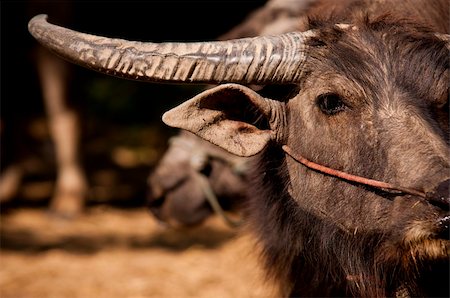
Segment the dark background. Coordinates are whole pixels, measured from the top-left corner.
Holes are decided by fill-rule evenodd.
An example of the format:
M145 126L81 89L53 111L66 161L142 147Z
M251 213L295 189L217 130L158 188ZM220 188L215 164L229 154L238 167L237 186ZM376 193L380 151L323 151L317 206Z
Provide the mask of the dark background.
M46 205L51 195L51 183L55 177L54 153L45 120L45 112L38 80L33 62L37 43L27 31L27 23L34 15L42 13L48 14L50 22L80 31L98 35L144 41L185 41L212 40L238 24L253 10L263 5L267 1L227 1L223 0L185 1L162 0L158 1L1 1L1 107L1 151L0 171L4 170L7 166L25 159L34 160L37 166L28 171L24 177L21 190L10 206L29 204ZM82 159L92 191L87 204L106 203L133 206L145 204L146 179L151 169L164 152L168 138L177 131L164 126L161 120L162 113L196 94L204 86L163 85L130 81L111 77L75 66L70 66L73 72L67 101L79 110L82 123ZM123 150L131 154L131 162L120 161L120 154ZM102 179L106 176L115 179Z

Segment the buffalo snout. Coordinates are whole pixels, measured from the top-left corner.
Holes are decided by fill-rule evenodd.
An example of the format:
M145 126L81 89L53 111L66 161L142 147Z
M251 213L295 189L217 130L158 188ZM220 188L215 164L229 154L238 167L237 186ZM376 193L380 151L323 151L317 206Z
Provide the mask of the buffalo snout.
M149 192L148 205L150 211L160 222L173 227L177 227L194 226L202 223L206 218L212 214L212 210L204 196L202 188L190 177L188 177L169 189L164 190L161 196L155 197L152 196L152 191Z

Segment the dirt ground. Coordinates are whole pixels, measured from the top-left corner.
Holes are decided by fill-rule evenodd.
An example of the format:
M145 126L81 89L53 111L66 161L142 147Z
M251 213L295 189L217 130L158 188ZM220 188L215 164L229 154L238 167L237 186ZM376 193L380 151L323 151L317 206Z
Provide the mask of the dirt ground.
M262 272L258 265L253 238L247 233L230 228L218 218L212 218L200 227L182 231L165 228L156 222L144 208L122 209L110 207L98 206L90 208L84 215L74 220L69 221L52 217L42 208L15 209L1 215L0 294L1 298L20 297L45 298L97 297L120 298L155 297L234 297L275 297L273 286L262 280Z

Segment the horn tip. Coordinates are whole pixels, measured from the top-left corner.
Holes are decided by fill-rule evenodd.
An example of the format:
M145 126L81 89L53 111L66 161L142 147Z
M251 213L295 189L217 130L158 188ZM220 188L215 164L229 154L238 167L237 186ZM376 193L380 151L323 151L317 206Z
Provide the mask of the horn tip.
M33 34L35 26L40 25L38 24L46 23L47 21L48 15L46 14L40 14L35 16L29 21L28 25L28 29L31 34Z
M171 111L169 111L165 112L162 116L162 119L163 123L164 123L169 126L172 126L173 119L171 118L173 118L171 113L169 112Z

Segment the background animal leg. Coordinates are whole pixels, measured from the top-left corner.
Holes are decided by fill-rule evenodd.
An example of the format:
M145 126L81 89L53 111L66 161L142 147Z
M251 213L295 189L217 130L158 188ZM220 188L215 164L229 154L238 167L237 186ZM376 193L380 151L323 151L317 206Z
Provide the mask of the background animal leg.
M79 159L80 131L79 119L74 109L70 108L67 102L67 91L69 75L69 69L65 62L44 50L39 50L37 65L42 87L43 97L48 117L49 131L54 143L55 155L57 170L57 177L56 184L50 208L58 214L66 216L72 216L78 214L83 209L85 202L87 190L87 181Z

